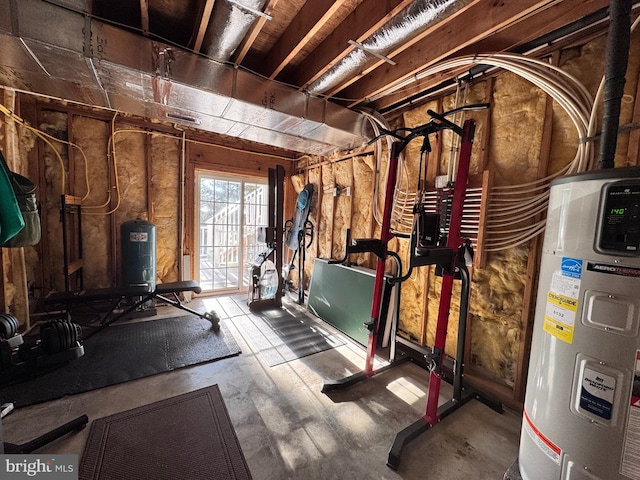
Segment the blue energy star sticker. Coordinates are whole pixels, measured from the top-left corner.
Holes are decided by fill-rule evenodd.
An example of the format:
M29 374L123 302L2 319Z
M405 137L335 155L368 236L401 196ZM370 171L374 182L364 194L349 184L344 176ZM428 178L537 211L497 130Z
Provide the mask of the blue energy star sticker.
M575 278L580 278L581 276L583 260L567 257L562 257L561 269L562 275Z

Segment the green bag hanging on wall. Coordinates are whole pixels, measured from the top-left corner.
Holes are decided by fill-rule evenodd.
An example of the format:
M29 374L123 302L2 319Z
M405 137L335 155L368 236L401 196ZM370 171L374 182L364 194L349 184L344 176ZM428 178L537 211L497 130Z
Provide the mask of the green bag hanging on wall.
M22 247L34 245L40 241L41 235L41 226L36 197L35 193L36 187L28 178L13 172L8 171L3 157L1 162L8 173L9 183L16 202L19 214L21 215L23 227L15 234L10 238L4 241L0 240L1 247ZM5 194L4 186L0 186L1 191ZM4 205L4 194L2 196Z
M24 228L2 246L5 247L22 247L35 245L41 240L41 226L36 197L35 193L36 187L29 179L16 173L12 173L11 179L14 192L25 224Z
M0 247L20 232L26 226L12 185L12 174L9 170L1 151L0 154Z

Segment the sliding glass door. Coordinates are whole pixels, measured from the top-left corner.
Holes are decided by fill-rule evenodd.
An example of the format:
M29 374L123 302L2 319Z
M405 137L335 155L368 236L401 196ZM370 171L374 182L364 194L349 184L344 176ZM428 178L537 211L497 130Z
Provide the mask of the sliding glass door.
M200 172L197 176L197 217L199 221L197 227L197 243L196 276L204 292L241 291L248 287L249 275L248 268L259 253L265 248L265 244L258 242L257 229L267 225L268 184L260 179L237 178L205 172Z

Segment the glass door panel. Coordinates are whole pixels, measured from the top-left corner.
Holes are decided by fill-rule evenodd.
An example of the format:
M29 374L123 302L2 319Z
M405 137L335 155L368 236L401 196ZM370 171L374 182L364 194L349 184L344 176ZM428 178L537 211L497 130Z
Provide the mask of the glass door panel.
M267 245L258 241L257 228L267 226L267 184L256 180L249 181L206 173L198 173L197 194L197 206L199 222L198 227L198 257L196 261L196 276L203 291L218 291L241 290L248 288L249 276L248 268L259 253L265 249Z

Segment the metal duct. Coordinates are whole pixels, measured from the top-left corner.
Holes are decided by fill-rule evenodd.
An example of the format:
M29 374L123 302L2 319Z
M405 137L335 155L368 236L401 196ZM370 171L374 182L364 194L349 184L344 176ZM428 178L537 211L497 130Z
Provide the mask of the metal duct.
M355 49L322 76L306 88L309 92L320 94L326 92L346 79L354 77L371 64L380 60L374 54L385 56L403 43L417 35L429 27L449 16L470 2L470 0L417 0L390 20L387 24L362 43L363 49Z
M13 89L93 106L97 106L237 137L308 154L327 155L337 150L357 148L368 141L367 123L363 115L324 100L319 99L271 80L261 78L239 69L172 46L143 37L90 18L80 9L76 11L39 0L0 0L0 84Z
M202 52L209 57L222 61L228 61L258 16L249 10L261 11L267 0L235 0L231 2L227 0L218 0L214 5L211 17L203 42ZM249 8L244 10L241 5Z

